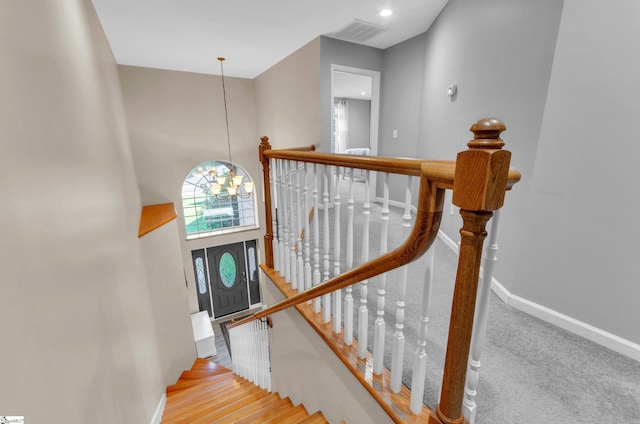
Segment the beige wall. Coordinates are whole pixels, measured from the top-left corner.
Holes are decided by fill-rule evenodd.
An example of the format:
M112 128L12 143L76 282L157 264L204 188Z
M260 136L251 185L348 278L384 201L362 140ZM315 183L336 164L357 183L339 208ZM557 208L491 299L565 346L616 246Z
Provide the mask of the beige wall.
M119 71L133 154L133 158L143 203L148 204L172 202L176 205L178 228L181 241L181 255L188 284L188 296L191 312L198 311L196 287L191 255L192 250L258 238L261 247L264 234L264 208L261 164L258 159L258 146L260 142L256 128L256 100L253 80L225 77L231 147L233 162L243 167L256 183L255 190L258 207L258 222L261 228L236 233L187 241L185 231L181 197L182 184L188 173L202 162L218 159L228 160L228 150L221 76L190 73L126 66L119 66ZM219 63L212 63L212 70L219 70Z
M260 75L255 80L258 130L261 136L265 135L269 137L271 145L275 148L295 147L313 145L320 146L320 39L316 38Z
M76 423L148 423L169 381L165 355L183 358L184 364L174 364L174 368L191 365L193 344L183 345L184 337L168 347L162 340L172 337L171 331L156 326L155 317L165 304L150 296L150 290L163 290L162 286L152 288L145 268L144 253L137 235L141 206L115 62L90 1L46 2L29 0L2 2L0 14L0 93L0 198L4 207L0 208L0 336L0 414L23 415L29 424L57 422ZM156 265L172 276L176 267ZM180 299L173 303L180 309Z

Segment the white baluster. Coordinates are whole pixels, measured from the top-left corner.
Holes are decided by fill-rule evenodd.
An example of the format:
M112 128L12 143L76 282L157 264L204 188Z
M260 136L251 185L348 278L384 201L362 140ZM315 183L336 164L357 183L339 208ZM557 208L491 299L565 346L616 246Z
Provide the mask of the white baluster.
M272 243L272 250L274 262L274 270L279 272L279 258L278 241L279 237L278 232L277 218L278 204L278 195L276 177L277 172L275 168L276 164L276 159L269 159L270 167L269 180L272 196L271 202L272 208L271 212L272 220L272 232L273 236Z
M324 206L323 217L323 253L324 265L323 282L329 280L330 270L330 254L329 250L330 240L329 213L329 175L328 177L329 167L325 165L324 168L324 181L323 202ZM331 308L331 294L327 294L323 296L323 322L330 322Z
M353 236L354 214L353 181L353 167L349 174L349 194L347 210L347 229L346 252L346 270L352 269L353 265ZM346 346L351 346L353 342L353 305L352 286L348 286L345 290L344 327L344 342Z
M387 274L384 273L380 275L377 293L377 315L374 325L373 373L376 375L381 375L383 369L384 349L384 340L386 324L384 318L386 279ZM384 254L388 251L387 243L389 219L389 190L388 185L389 177L389 173L384 173L383 194L383 205L381 211L381 228L380 255Z
M399 393L402 386L402 376L405 340L403 330L404 326L405 304L406 290L409 264L400 268L400 276L399 280L395 330L393 338L392 353L391 380L391 390L395 393ZM402 230L404 239L408 238L411 227L411 215L410 211L411 205L411 176L408 176L405 194L405 207L403 217Z
M488 241L485 247L482 272L479 283L471 342L469 359L462 410L463 414L468 420L470 424L475 422L477 407L475 400L479 378L479 373L482 355L484 349L490 298L491 286L495 264L497 261L497 253L499 249L497 242L497 237L500 214L500 208L494 212L490 227Z
M362 359L366 358L368 339L368 309L367 305L368 287L368 280L366 279L360 282L360 304L358 314L358 357ZM363 225L362 242L361 263L366 263L369 259L369 238L370 216L370 203L369 184L370 170L365 170L365 184L364 191L365 197L363 207Z
M410 410L417 415L422 411L426 374L427 362L426 343L428 332L428 318L433 276L434 255L435 247L432 245L425 255L425 260L426 264L424 277L423 292L421 307L420 323L418 329L418 337L417 348L414 354L412 369L413 370L411 389Z
M340 275L340 261L341 245L340 247L341 227L340 213L341 205L341 199L339 187L340 175L340 168L335 166L335 185L334 208L334 268L333 273L334 277ZM342 326L341 312L342 306L342 296L341 288L333 292L333 305L334 309L333 314L333 330L336 334L340 333Z
M290 260L291 288L296 291L298 287L297 260L297 242L298 238L297 234L299 230L297 227L296 216L297 202L295 197L294 184L294 180L296 172L296 162L292 161L288 161L289 171L288 181L289 203L290 251Z
M282 251L284 262L284 273L285 281L289 283L291 282L291 265L289 241L290 241L289 230L289 211L290 199L289 192L287 188L288 168L288 161L284 160L281 163L281 189L283 201L283 211L282 215L283 229L283 247Z
M302 214L304 221L304 290L311 288L312 284L311 253L310 242L311 236L309 218L310 209L309 188L310 181L309 177L311 165L307 162L305 162L304 184L303 197L304 199L302 203L304 205Z
M296 170L295 203L296 227L296 253L297 257L296 262L296 269L297 275L298 291L301 292L305 290L304 275L304 270L303 251L302 238L303 218L304 209L303 200L301 192L301 176L302 172L300 167L302 164L298 162L294 162Z
M319 220L319 195L318 191L321 184L321 173L318 169L319 165L313 163L315 184L313 191L313 204L314 212L312 220L313 224L314 234L313 241L314 239L314 254L313 285L316 286L321 283L320 262L320 251L319 247L320 243ZM314 299L314 311L318 314L321 310L321 300L319 296Z

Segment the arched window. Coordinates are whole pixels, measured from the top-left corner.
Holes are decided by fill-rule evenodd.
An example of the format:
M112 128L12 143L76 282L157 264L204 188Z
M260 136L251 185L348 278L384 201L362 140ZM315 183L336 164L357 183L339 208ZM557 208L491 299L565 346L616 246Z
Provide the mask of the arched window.
M182 188L182 198L187 239L209 236L257 227L256 216L256 209L253 191L253 181L242 167L222 161L209 161L201 164L190 172L184 180Z

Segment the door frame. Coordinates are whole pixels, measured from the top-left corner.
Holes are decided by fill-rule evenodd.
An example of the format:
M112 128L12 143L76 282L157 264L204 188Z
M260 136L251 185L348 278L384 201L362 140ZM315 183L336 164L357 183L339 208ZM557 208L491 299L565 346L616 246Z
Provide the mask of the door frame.
M331 64L331 100L330 104L331 110L331 116L333 116L334 92L334 73L337 71L359 75L368 76L372 78L369 132L370 136L369 142L372 156L376 156L378 153L379 133L378 135L379 125L380 95L380 79L381 73L378 71L335 64ZM370 195L372 199L376 199L376 173L371 171L370 175L369 188Z

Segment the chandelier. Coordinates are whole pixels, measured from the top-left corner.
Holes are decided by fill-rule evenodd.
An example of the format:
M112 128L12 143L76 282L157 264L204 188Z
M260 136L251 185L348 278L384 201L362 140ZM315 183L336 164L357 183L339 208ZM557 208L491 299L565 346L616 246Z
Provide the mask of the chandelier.
M228 115L224 74L223 67L223 62L225 58L219 57L220 64L226 127L228 151L228 163L220 162L213 162L212 167L202 168L198 168L198 173L204 177L208 184L207 190L218 199L223 199L238 196L244 198L250 197L253 191L254 183L250 181L243 183L243 175L236 175L236 169L232 162Z

